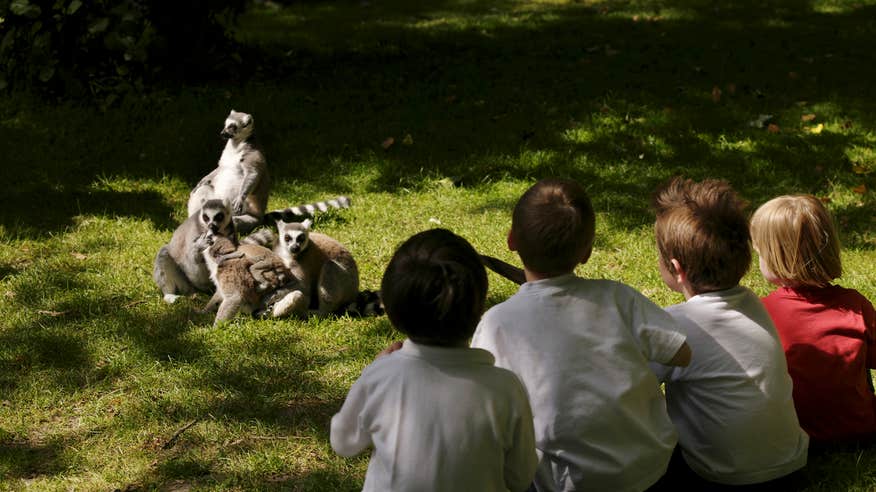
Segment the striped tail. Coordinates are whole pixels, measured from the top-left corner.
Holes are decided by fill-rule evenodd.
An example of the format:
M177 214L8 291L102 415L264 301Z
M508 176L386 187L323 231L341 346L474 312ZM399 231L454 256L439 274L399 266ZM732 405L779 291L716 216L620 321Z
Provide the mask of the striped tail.
M284 209L267 212L264 216L263 223L270 224L280 220L287 223L294 222L300 222L307 218L311 218L318 212L325 212L331 209L340 209L349 208L351 204L350 198L346 196L339 196L333 199L295 206Z
M481 255L481 260L485 267L486 267L509 280L518 284L519 285L525 283L526 281L524 270L496 258L485 255Z
M364 290L359 292L355 300L342 308L340 313L346 314L352 317L365 317L380 316L385 313L379 291Z

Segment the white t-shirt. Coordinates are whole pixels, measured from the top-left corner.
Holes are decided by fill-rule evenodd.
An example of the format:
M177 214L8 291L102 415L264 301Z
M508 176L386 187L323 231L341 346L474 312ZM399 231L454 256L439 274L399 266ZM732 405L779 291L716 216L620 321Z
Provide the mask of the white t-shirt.
M676 325L666 312L629 286L614 281L582 279L571 274L523 284L518 292L486 313L474 334L472 346L488 349L496 356L496 365L513 370L522 380L529 394L534 418L536 443L541 459L535 482L539 491L572 490L640 491L649 487L664 474L676 441L676 432L667 414L664 399L648 361L669 362L683 344L685 337L674 330Z
M792 398L792 382L788 373L784 352L773 323L759 298L747 288L739 286L727 290L697 295L685 302L667 308L685 334L693 355L688 367L653 366L658 377L666 381L666 394L669 413L679 432L679 442L685 461L697 474L710 481L730 485L753 484L779 478L803 467L807 461L808 436L799 425Z
M465 490L515 492L526 490L531 483L537 463L533 436L531 411L524 388L514 373L494 366L494 359L488 351L468 348L446 348L421 345L406 339L401 349L370 364L351 388L340 411L332 418L330 436L332 448L340 455L353 456L373 445L363 491L454 491Z

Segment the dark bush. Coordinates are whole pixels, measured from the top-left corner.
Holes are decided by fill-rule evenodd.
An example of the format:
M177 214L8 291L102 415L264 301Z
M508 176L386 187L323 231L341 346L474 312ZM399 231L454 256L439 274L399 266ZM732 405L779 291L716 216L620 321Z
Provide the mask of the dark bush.
M48 92L78 95L111 93L140 88L162 76L192 79L210 76L234 61L234 47L226 28L243 9L246 0L185 1L151 0L0 0L0 87L35 87Z

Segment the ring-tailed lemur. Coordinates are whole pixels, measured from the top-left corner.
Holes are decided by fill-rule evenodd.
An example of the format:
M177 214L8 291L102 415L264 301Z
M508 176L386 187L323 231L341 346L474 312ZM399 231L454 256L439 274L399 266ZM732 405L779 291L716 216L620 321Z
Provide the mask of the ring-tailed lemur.
M220 200L208 200L197 213L192 214L175 230L169 243L160 248L155 258L153 268L153 278L163 295L164 300L169 303L176 301L178 297L198 292L213 292L213 286L202 253L206 245L203 241L206 234L233 235L234 228L232 220L224 203Z
M353 314L381 314L380 306L366 293L360 294L358 268L352 254L338 241L326 235L310 231L311 219L300 222L287 223L282 221L277 222L278 234L275 238L269 230L260 231L260 240L267 240L266 245L272 245L275 252L298 280L300 284L290 289L283 289L269 301L267 307L275 317L307 315L310 310L322 315L349 312ZM373 305L370 310L365 307L369 302ZM362 306L355 310L361 301Z
M227 142L218 162L218 166L198 183L191 192L188 203L189 216L197 212L208 199L219 199L225 201L232 213L235 226L239 232L245 233L251 230L261 222L267 205L270 183L265 157L253 141L254 119L250 114L239 112L232 109L225 121L224 127L220 134Z
M210 311L217 309L214 325L232 318L239 312L251 313L262 307L264 298L271 295L282 287L293 287L298 285L296 280L282 260L270 250L261 246L249 244L239 244L234 234L227 236L210 234L206 239L210 246L202 252L216 288L216 292L202 311Z
M339 209L349 208L351 204L350 198L346 196L339 196L333 199L304 204L280 210L271 211L265 214L263 223L268 224L272 224L280 221L287 222L299 222L307 218L311 218L318 212L325 212L332 208Z
M507 279L520 285L526 282L525 274L524 270L520 268L498 259L487 255L480 255L482 263L486 267Z

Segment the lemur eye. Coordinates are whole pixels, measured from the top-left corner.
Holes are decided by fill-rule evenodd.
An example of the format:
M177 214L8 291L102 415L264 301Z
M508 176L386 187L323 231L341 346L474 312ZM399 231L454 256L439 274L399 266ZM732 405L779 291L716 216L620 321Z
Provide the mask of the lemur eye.
M202 216L202 220L205 222L207 222L209 221L209 217L205 212Z
M291 236L287 235L284 236L284 241L286 242L290 242L291 240Z

